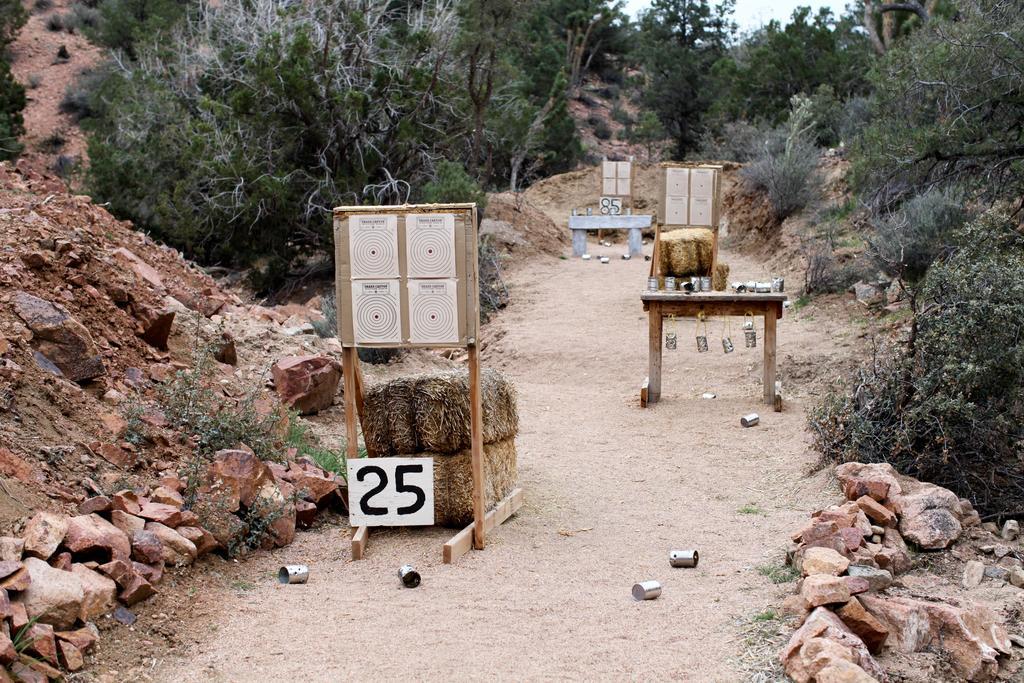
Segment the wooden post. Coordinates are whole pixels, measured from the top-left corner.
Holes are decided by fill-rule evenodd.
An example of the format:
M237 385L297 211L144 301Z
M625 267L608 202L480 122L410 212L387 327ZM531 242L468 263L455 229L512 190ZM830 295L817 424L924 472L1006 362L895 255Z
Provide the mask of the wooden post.
M775 398L776 366L776 346L777 314L775 305L765 305L764 312L764 382L764 400L766 404L774 406Z
M573 257L579 257L585 254L587 250L587 231L580 229L572 229L572 233Z
M474 343L468 346L469 380L471 412L471 455L472 461L474 521L473 544L474 548L480 550L484 549L486 531L484 526L485 518L483 449L483 416L480 380L480 367L478 346Z
M352 458L358 457L357 399L358 385L357 377L358 369L358 360L357 349L353 347L344 347L342 353L344 402L346 431L346 449L347 457Z
M662 333L663 327L662 310L659 303L652 302L649 307L649 366L647 400L648 405L660 401L662 354Z

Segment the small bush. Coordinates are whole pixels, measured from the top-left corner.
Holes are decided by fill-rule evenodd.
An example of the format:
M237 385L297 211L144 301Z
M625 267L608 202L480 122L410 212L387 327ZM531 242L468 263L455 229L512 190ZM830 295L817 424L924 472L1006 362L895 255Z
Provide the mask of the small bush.
M289 415L289 430L285 441L288 445L297 449L297 455L311 458L317 465L326 471L337 474L343 478L347 478L347 461L344 450L333 450L322 447L318 440L309 428L308 424L299 417L297 412Z
M1015 219L995 209L957 231L953 251L927 269L906 342L881 350L847 387L840 385L812 412L809 421L815 443L825 462L888 462L903 473L944 486L971 500L983 515L1020 514L1024 509L1024 453L1020 447L1024 442L1024 237L1016 229Z
M32 73L28 78L28 86L30 89L34 89L38 88L41 84L43 80L42 75L37 73Z
M850 146L862 133L868 127L872 120L870 99L863 97L853 97L845 102L838 124L838 131L840 142L846 146Z
M49 153L54 153L62 149L67 142L62 130L56 130L38 143L38 150Z
M78 165L77 156L61 154L57 157L52 166L53 173L64 179L70 178L74 173Z
M445 160L441 160L437 165L434 179L423 186L423 200L428 203L476 203L481 216L487 202L486 192L480 187L479 183L470 176L461 164Z
M51 9L53 5L53 0L36 0L34 4L34 11L39 12L45 12Z
M613 132L607 122L601 119L598 124L594 128L594 133L597 138L601 140L607 140L611 139Z
M65 30L65 19L63 15L57 13L53 13L46 19L46 28L52 32L60 32Z
M0 161L17 158L23 147L19 140L20 136L24 133L24 123L22 111L26 103L25 91L22 85L15 80L6 61L0 58ZM0 45L0 51L4 46Z
M775 220L780 222L811 204L818 195L817 180L818 149L806 139L798 138L790 141L783 149L767 147L758 159L752 162L741 171L742 175L754 188L766 193L772 208Z
M767 140L772 134L772 130L763 125L755 124L740 120L725 123L717 134L709 131L704 134L695 158L707 160L724 160L745 163L757 158L762 154Z
M921 195L915 196L899 210L885 215L874 222L874 234L869 240L869 245L880 266L888 273L912 283L923 277L927 269L935 259L950 250L953 236L965 223L967 216L962 204L949 195L936 189Z
M72 8L70 16L65 18L65 22L69 21L77 30L91 29L96 27L100 21L100 13L98 9L81 3L76 3Z
M632 116L623 108L617 104L611 109L611 118L618 123L624 126L632 126L635 122Z
M93 114L91 102L92 94L90 77L86 74L76 82L68 86L58 108L62 113L69 114L77 122Z
M315 332L319 337L328 338L337 336L337 312L335 291L331 290L324 293L321 297L320 308L325 320L320 321L314 321L312 324Z

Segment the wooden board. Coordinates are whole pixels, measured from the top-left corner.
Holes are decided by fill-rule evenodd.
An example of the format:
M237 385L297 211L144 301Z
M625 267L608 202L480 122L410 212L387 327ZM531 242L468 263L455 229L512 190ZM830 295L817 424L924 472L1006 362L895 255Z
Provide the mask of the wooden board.
M389 526L429 526L434 524L434 494L433 457L408 458L386 457L382 458L360 458L348 460L349 517L351 526L362 527Z
M489 531L503 523L523 506L524 498L523 488L516 488L504 499L497 504L494 509L487 513L483 522L484 531ZM449 564L466 553L472 548L475 523L462 529L443 546L443 562Z

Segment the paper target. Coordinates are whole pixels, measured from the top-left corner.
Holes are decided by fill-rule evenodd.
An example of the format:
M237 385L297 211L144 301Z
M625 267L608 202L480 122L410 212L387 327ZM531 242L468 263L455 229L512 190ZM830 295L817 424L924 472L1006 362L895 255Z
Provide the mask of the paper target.
M348 223L349 231L349 243L351 275L352 279L378 279L399 277L398 245L397 234L397 216L389 215L350 216Z
M455 214L413 214L406 217L406 249L408 278L456 278L455 233Z
M352 283L352 315L355 339L357 343L381 344L402 342L399 280L377 280L375 281L358 281Z
M446 344L459 342L459 331L457 285L456 280L422 280L409 282L409 330L410 342L428 344L433 343Z

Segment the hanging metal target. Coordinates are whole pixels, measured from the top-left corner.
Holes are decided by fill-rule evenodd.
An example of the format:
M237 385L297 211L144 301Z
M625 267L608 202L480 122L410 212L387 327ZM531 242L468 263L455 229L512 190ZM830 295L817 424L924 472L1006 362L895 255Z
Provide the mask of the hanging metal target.
M747 313L744 319L743 327L745 347L748 348L756 348L757 344L757 336L752 313Z
M676 321L675 316L669 316L669 328L666 332L665 337L665 347L669 350L677 350L678 341L677 340Z
M731 324L730 319L728 316L724 319L723 326L723 333L722 340L723 352L726 354L732 353L735 347L731 339Z
M698 333L696 336L696 342L698 353L706 353L709 349L707 331L707 326L705 316L703 312L698 314ZM704 334L699 334L702 330ZM701 330L701 325L704 328Z

